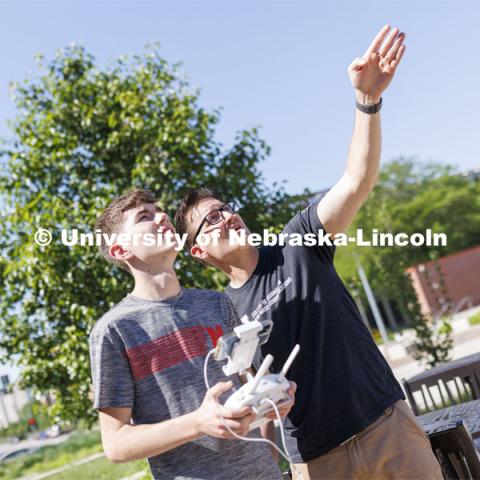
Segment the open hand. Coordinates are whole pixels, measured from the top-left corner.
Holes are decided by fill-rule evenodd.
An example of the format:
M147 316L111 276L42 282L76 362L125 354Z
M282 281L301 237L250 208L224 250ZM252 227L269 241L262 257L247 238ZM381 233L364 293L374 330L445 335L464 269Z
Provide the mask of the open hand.
M356 58L351 64L348 69L351 82L355 90L357 101L363 104L374 104L379 102L382 94L390 83L393 77L403 55L406 47L403 43L405 36L404 32L399 32L399 28L393 28L387 38L387 35L390 30L390 26L385 25L380 31L364 54L362 58Z

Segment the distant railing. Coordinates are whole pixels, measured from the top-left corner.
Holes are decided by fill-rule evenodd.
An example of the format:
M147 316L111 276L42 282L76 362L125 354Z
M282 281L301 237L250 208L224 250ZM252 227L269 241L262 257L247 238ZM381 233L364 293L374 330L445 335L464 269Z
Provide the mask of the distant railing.
M448 312L449 315L454 315L458 313L467 305L467 309L473 308L475 305L480 303L480 302L474 302L474 300L480 299L479 297L465 296L457 303L449 302L445 302L442 306L439 311L438 311L433 314L433 318L435 323L444 315Z

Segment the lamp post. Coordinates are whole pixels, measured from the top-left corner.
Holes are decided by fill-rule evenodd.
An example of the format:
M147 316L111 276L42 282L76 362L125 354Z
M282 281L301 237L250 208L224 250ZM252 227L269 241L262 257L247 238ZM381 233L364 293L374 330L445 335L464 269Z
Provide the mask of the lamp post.
M372 312L375 322L380 333L383 341L386 346L388 339L388 335L374 296L364 270L356 254L354 254L354 257L358 273L367 297L368 302Z

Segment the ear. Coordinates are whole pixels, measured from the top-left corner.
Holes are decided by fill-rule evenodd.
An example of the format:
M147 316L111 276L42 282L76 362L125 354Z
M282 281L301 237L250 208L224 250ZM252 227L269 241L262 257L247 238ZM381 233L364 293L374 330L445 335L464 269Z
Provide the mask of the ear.
M190 249L190 253L192 257L197 258L204 261L208 257L208 253L204 250L197 244L194 244Z
M114 258L114 259L123 261L128 260L130 260L133 256L133 254L128 250L119 244L114 244L110 246L109 251L109 255Z

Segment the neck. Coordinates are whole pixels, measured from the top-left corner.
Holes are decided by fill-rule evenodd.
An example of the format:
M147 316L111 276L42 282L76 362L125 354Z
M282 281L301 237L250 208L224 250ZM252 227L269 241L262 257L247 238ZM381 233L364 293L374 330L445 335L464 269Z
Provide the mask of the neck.
M134 289L131 293L133 295L143 299L152 300L164 300L176 296L180 291L180 285L173 267L160 271L152 272L134 271L135 285Z
M219 266L224 272L230 280L230 285L234 288L238 288L245 284L251 276L258 263L259 253L257 249L253 247L249 247L248 249L239 251L233 258L230 258L223 262Z

